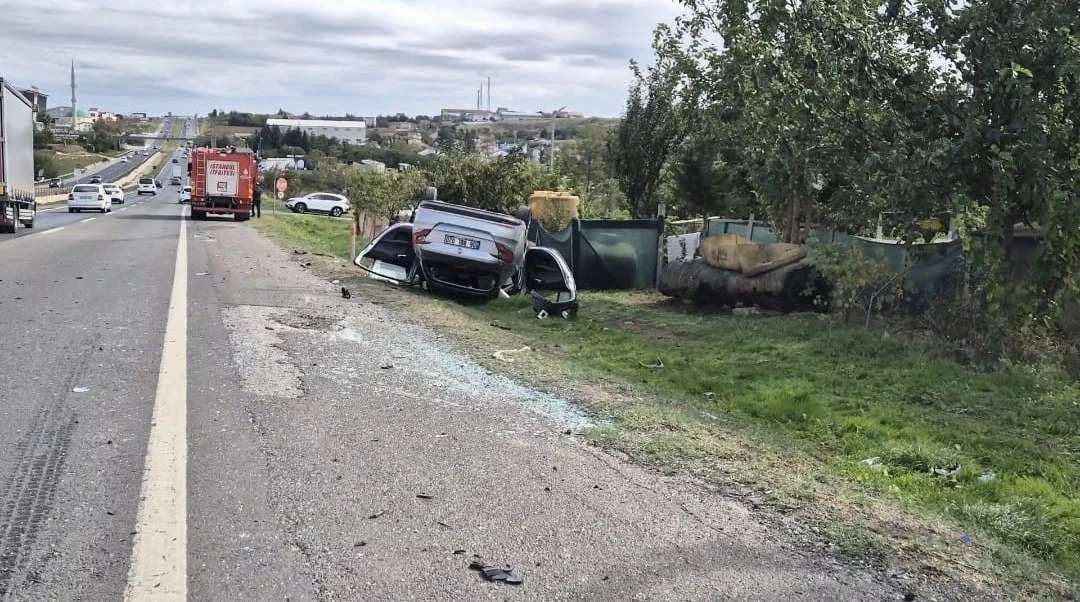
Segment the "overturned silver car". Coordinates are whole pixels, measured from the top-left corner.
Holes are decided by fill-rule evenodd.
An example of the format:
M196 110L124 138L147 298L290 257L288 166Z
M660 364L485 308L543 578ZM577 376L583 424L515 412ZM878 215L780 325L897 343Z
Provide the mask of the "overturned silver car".
M421 286L436 294L461 298L489 299L523 293L531 295L538 316L557 315L570 318L577 312L577 289L571 269L555 249L528 245L527 240L527 224L521 218L443 202L431 199L420 201L412 215L412 221L392 224L372 240L354 259L354 264L380 278L408 285Z

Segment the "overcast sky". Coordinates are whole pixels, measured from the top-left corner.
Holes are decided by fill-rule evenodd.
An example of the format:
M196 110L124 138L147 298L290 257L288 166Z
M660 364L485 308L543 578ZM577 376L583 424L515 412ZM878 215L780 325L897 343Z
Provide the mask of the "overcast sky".
M69 61L76 59L78 106L120 111L205 113L212 108L270 112L279 109L320 114L436 113L442 108L474 108L477 88L490 76L492 80L492 105L527 111L549 110L562 106L591 115L614 116L620 114L629 80L628 60L651 61L651 31L658 22L673 20L679 9L671 0L247 0L0 0L0 76L20 87L39 86L52 106L69 105Z

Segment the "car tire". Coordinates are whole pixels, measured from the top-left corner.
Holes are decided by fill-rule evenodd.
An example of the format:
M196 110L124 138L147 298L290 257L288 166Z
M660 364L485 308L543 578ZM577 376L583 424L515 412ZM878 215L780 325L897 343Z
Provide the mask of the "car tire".
M68 212L71 213L75 213L76 210L72 208L68 208Z
M333 217L340 217L342 216L344 212L341 207L334 206L330 211L330 215Z
M294 212L298 213L303 214L307 212L307 208L306 204L301 202L302 203L297 203L294 207Z

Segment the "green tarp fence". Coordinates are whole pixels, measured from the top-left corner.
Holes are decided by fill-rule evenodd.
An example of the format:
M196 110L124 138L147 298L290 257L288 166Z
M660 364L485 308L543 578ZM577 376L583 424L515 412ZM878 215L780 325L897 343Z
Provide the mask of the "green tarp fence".
M530 222L528 235L531 242L558 250L570 266L580 290L618 290L654 288L657 278L659 245L664 229L663 218L635 220L573 220L569 226L558 232L549 232L538 222Z
M903 274L902 283L909 306L916 311L962 284L965 268L960 241L954 241L914 245L909 249L901 244L882 242L854 236L828 228L818 227L808 233L808 242L831 243L850 248L858 248L864 256L885 263L893 273ZM776 243L780 241L774 230L766 224L756 223L751 224L744 220L713 219L709 221L706 230L706 236L714 236L727 233L736 234L760 244Z

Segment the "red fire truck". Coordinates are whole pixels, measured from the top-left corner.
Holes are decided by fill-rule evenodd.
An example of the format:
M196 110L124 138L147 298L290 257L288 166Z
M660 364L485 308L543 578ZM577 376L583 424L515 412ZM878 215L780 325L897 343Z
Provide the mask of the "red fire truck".
M191 185L191 218L197 220L206 219L208 214L233 214L236 221L244 221L250 218L253 205L253 192L258 179L257 163L253 152L248 149L224 148L195 148L188 163L188 173Z

